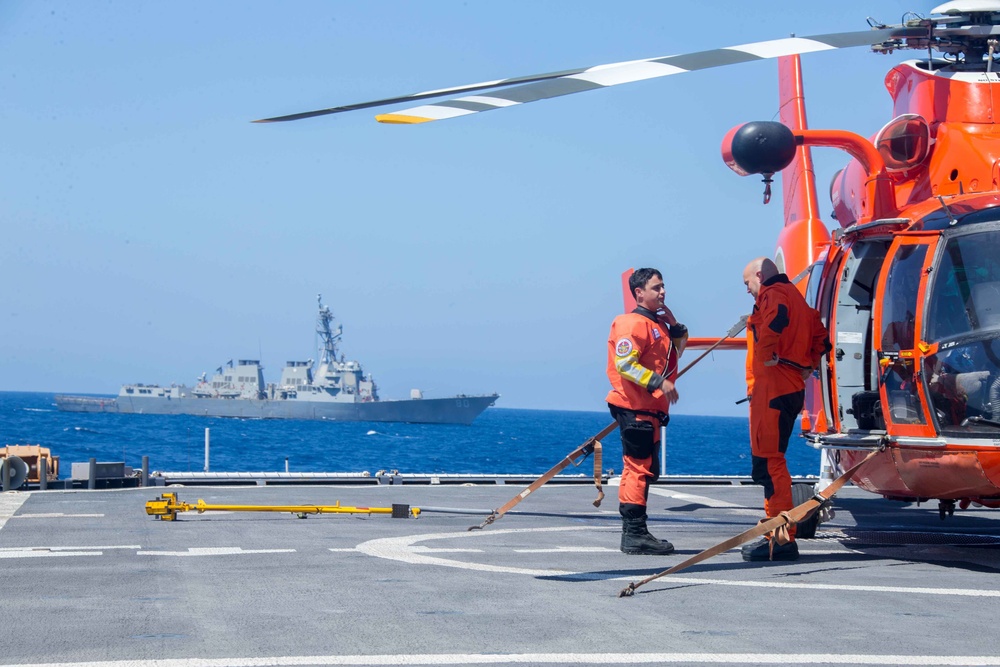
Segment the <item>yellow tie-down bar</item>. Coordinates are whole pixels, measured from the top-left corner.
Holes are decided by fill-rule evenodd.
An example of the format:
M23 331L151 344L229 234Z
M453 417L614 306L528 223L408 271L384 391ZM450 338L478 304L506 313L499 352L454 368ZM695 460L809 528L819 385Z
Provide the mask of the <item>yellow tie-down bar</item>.
M358 513L363 514L390 514L394 518L417 518L422 510L403 504L394 504L390 507L361 507L341 506L339 500L334 506L275 506L253 505L210 505L199 499L194 505L177 500L177 493L163 493L159 498L147 502L145 508L146 514L153 516L158 520L171 521L177 520L177 512L196 511L200 514L209 511L285 512L292 513L303 519L312 514Z

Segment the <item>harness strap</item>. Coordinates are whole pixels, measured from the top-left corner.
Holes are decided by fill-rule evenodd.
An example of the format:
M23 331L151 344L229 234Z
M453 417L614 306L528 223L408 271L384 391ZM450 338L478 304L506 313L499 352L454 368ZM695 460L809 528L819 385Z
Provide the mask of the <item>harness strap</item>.
M571 465L579 467L589 455L594 454L594 482L599 494L593 503L595 507L599 507L604 497L602 486L602 446L600 439L605 437L614 431L618 426L617 420L603 429L597 434L589 438L582 444L570 453L559 463L546 472L499 509L493 510L481 524L469 527L469 531L484 528L500 518L529 495L549 481L557 474Z
M662 425L666 425L669 421L669 415L661 411L654 412L654 411L619 409L621 410L634 413L634 414L652 417L658 420Z
M776 517L761 521L758 525L736 536L707 549L664 571L637 582L631 583L619 593L619 597L631 597L639 587L664 576L675 573L736 547L772 531L777 531L784 526L787 540L787 524L792 523L799 523L809 518L821 505L827 501L865 464L884 449L879 447L831 483L828 487L805 502Z
M593 477L595 486L597 490L597 496L593 503L594 507L600 507L605 495L602 486L602 466L603 462L602 447L600 440L595 439L593 453Z

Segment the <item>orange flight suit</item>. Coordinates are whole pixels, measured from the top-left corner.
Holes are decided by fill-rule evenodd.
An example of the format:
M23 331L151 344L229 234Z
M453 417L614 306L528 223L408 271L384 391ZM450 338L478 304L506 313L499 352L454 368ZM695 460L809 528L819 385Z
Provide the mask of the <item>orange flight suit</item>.
M646 507L649 483L659 478L659 433L661 421L666 424L669 406L660 387L664 380L673 381L677 375L678 353L670 338L668 325L657 318L656 314L638 306L633 312L617 316L612 323L608 343L607 372L612 388L606 398L613 416L619 423L623 447L623 467L619 488L619 502Z
M747 323L748 332L747 377L750 400L750 419L753 480L764 487L764 509L768 518L775 517L793 507L790 477L786 463L785 454L795 421L803 409L805 380L830 348L828 333L815 309L811 308L785 274L779 274L761 284L753 311ZM765 366L764 361L778 359L777 365ZM793 539L796 528L791 524L789 531Z

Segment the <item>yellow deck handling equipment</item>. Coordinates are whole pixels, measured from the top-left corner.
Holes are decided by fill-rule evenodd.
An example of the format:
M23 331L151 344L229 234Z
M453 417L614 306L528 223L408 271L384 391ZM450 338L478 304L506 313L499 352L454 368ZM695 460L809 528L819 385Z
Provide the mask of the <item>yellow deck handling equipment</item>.
M390 507L363 507L341 506L339 501L333 506L306 505L302 506L225 505L210 505L200 499L194 504L178 501L176 493L163 493L158 499L147 502L145 508L147 514L159 520L172 521L177 520L177 512L196 511L200 514L209 511L281 512L294 514L299 518L305 519L309 514L389 514L394 518L417 518L422 510L403 504L394 504Z

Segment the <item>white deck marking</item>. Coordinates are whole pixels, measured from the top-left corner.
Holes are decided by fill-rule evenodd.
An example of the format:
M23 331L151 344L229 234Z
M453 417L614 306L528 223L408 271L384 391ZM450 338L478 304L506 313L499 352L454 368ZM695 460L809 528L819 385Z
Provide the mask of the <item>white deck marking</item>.
M103 555L103 551L53 551L38 549L25 548L18 550L12 550L0 552L0 560L5 559L36 558L66 557L87 556L99 556Z
M77 514L55 513L38 513L34 514L21 514L11 518L25 519L46 518L100 518L106 516L103 514Z
M123 549L130 550L140 550L140 545L123 545L119 546L33 546L0 548L0 559L35 558L87 556L102 556L105 550Z
M0 548L0 552L9 551L32 550L69 551L92 550L137 550L141 549L141 545L115 545L111 546L103 545L97 546L36 546L14 547Z
M415 544L429 540L446 539L475 539L492 535L594 530L588 526L562 527L493 530L486 532L470 532L436 533L376 539L359 544L356 550L371 556L413 564L442 566L477 571L535 576L575 578L582 580L613 581L637 581L641 576L609 577L592 573L493 565L482 563L457 561L433 556L414 548ZM821 590L852 592L899 593L930 595L976 597L1000 597L1000 590L848 585L838 585L814 583L795 583L769 580L765 581L694 578L683 575L676 575L655 581L660 585L672 583L714 585L792 590L797 589L812 591Z
M0 493L0 529L2 529L6 523L18 510L22 506L29 496L25 494L21 494L13 492Z
M709 508L730 509L735 510L737 514L762 514L762 510L754 510L743 505L715 499L709 497L692 494L661 488L654 486L649 486L649 492L655 495L698 504ZM613 477L608 480L606 486L620 486L620 477Z
M365 666L388 665L469 665L548 664L555 663L589 665L701 663L718 664L784 664L891 665L1000 666L1000 657L992 656L945 655L812 654L696 653L550 653L472 654L395 654L369 655L285 656L246 658L192 658L47 663L32 663L31 667L292 667L304 665L350 665Z
M192 547L185 551L139 551L137 555L191 557L250 554L287 553L294 553L296 549L274 549L244 550L240 547L225 547L203 548Z
M359 544L356 550L371 556L414 564L435 565L480 571L520 574L526 574L534 576L557 576L561 574L572 574L554 570L531 569L506 566L496 566L478 563L455 561L436 557L415 551L413 545L427 540L442 539L474 538L503 534L590 530L594 530L587 526L549 528L493 530L488 532L471 532L439 533L376 539Z
M743 505L732 503L711 498L687 493L658 488L654 486L650 486L649 490L651 494L694 503L712 508L735 509L741 509L745 510L750 509ZM756 513L762 513L759 509Z
M814 591L823 590L853 592L877 592L911 594L973 597L1000 597L1000 591L995 590L912 587L875 586L808 583L741 581L732 580L700 579L680 576L673 579L679 583L689 583L744 587L754 587L809 590ZM669 583L668 577L656 581L663 583Z
M576 547L558 546L553 548L525 549L514 549L513 551L517 553L618 553L620 549L615 549L607 547L586 547L582 546Z

